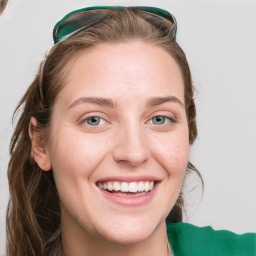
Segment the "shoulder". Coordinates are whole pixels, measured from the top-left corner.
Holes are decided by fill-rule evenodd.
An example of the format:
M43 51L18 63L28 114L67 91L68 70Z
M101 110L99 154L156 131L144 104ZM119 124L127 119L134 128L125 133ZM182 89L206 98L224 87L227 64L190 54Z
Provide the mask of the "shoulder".
M175 256L217 256L256 256L256 233L248 233L240 235L234 233L226 230L221 230L215 231L211 226L203 227L199 227L186 223L181 222L177 223L173 223L167 224L167 230L170 242Z

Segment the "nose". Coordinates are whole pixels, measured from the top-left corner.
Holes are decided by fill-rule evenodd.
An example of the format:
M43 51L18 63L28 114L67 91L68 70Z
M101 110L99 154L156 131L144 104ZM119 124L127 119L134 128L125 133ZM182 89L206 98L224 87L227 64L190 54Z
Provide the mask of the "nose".
M127 129L119 129L119 136L117 136L117 143L113 151L113 157L115 161L121 163L125 163L133 167L138 166L142 164L147 161L150 157L150 149L149 147L147 138L143 130L138 127L131 127L131 126Z

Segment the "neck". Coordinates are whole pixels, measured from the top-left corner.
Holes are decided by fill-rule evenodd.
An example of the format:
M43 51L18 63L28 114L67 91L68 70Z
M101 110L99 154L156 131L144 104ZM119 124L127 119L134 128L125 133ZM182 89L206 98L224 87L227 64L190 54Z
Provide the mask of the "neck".
M149 237L149 238L141 242L136 243L132 244L119 244L104 238L99 235L95 235L86 231L80 227L76 225L69 226L68 223L62 223L62 232L63 252L63 256L74 256L72 255L81 256L87 255L108 256L135 256L148 255L146 256L162 255L171 256L172 254L169 246L167 234L166 225L164 220Z

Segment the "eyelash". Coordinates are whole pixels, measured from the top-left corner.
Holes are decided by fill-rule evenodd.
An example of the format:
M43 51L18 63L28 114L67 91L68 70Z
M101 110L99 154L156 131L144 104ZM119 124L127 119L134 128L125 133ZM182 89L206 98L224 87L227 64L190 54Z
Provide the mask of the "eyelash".
M176 119L172 117L163 115L157 115L153 116L149 121L146 122L149 124L158 125L156 126L163 125L168 125L170 123L176 123ZM106 124L107 122L104 118L100 117L95 115L96 116L90 116L82 120L81 123L87 123L85 124L92 127L94 126L98 126ZM153 119L155 118L164 118L164 123L157 124L153 123ZM90 124L88 122L89 120L93 118L96 119L100 122L95 124L96 125ZM167 122L165 121L169 120L169 122ZM104 123L101 122L103 121Z
M103 120L104 124L108 122L103 118L95 115L92 116L90 116L82 120L81 123L86 123L86 125L93 126L98 126L103 125L102 122ZM93 118L96 119L100 120L99 121L99 123L95 124L96 125L90 124L88 122L89 120Z
M171 123L176 123L176 119L172 117L164 115L156 115L152 117L147 123L153 124L156 125L167 125ZM153 121L154 118L164 118L164 123L158 124L154 124ZM169 122L166 122L166 120L169 120Z

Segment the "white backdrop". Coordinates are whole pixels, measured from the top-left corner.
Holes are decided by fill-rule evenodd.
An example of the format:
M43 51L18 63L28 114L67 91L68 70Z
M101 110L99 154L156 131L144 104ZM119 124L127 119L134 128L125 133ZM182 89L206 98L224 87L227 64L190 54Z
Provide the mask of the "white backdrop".
M196 98L199 137L192 148L190 160L199 169L203 176L205 184L205 191L201 203L199 194L190 197L186 221L199 226L211 225L216 229L227 229L238 233L249 232L256 232L256 169L255 165L256 153L256 135L255 131L256 121L256 78L255 74L256 64L256 1L242 0L238 1L232 0L206 0L202 1L190 0L99 0L74 0L70 1L56 0L11 0L5 14L0 17L0 254L5 252L5 214L8 198L8 189L6 173L9 156L8 151L10 137L13 131L11 120L13 110L36 74L40 62L53 44L52 37L52 29L55 23L69 11L91 5L147 5L165 8L176 16L178 24L177 40L184 49L191 67L193 80L198 92Z

